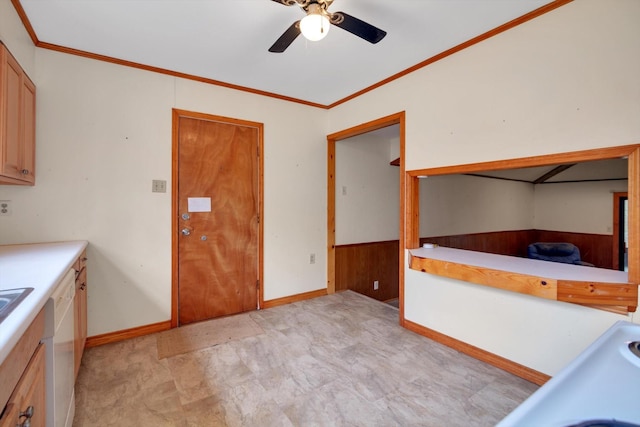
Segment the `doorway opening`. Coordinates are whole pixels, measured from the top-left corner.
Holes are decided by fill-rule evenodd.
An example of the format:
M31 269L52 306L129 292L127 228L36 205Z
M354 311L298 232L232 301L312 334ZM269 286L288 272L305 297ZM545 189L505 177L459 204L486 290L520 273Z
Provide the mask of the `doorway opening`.
M382 301L397 299L396 305L402 310L402 282L403 270L399 261L402 222L400 215L400 203L404 179L404 112L359 125L328 136L328 293L350 289ZM382 200L376 200L376 186L383 182L375 183L378 178L368 170L368 176L349 168L348 164L343 163L351 158L360 170L368 165L379 165L381 172L395 179L393 195ZM391 240L384 238L369 239L370 235L382 235L375 228L393 216L390 235ZM379 214L383 218L376 220L366 217L369 213ZM365 150L374 146L377 153L373 154ZM374 212L376 204L385 213ZM393 144L398 145L392 156ZM337 218L344 222L337 224ZM378 139L374 143L370 138Z
M628 193L624 192L616 192L614 195L613 222L613 268L622 271L628 271L628 253L629 243L628 198Z

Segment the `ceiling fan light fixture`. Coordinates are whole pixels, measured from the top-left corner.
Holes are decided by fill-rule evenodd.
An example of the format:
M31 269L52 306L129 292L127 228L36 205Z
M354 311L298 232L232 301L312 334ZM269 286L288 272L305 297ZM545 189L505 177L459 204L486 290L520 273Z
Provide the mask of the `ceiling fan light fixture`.
M328 33L330 26L330 22L327 16L322 11L320 7L312 4L311 6L317 6L314 8L310 7L309 12L300 22L300 30L305 38L311 41L318 41L324 38Z

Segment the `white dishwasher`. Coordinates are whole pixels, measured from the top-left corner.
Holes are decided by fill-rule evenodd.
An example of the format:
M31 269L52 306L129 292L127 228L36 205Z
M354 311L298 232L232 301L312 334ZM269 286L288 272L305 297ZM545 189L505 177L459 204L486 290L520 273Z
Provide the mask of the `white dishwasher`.
M75 413L74 390L74 326L75 269L70 269L58 285L47 303L46 316L46 329L43 341L46 345L46 404L47 412L46 427L68 427L72 425Z

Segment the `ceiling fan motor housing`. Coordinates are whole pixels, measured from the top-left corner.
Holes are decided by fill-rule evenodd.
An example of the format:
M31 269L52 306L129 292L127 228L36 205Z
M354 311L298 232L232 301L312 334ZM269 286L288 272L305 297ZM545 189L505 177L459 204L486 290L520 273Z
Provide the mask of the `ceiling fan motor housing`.
M320 40L328 33L329 25L324 32L322 27L325 23L334 25L359 37L373 44L377 43L386 36L386 32L366 22L342 12L331 13L326 9L332 4L334 0L271 0L277 3L287 6L297 5L305 12L306 16L302 20L294 22L269 49L270 52L279 53L283 53L292 42L298 37L301 32L301 26L304 27L306 23L302 24L303 20L312 20L309 18L316 18L320 23L316 22L316 37L309 37L307 31L303 31L308 39L313 40Z

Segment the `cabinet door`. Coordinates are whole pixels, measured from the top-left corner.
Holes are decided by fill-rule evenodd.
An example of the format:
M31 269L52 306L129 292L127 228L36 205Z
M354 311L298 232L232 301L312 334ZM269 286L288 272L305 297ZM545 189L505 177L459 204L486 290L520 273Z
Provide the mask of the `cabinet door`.
M87 335L87 286L86 263L86 258L84 252L77 262L75 267L78 272L76 278L76 290L74 302L75 325L74 348L75 376L77 378L86 341Z
M0 108L2 111L2 117L0 121L2 133L0 139L2 154L2 162L0 165L0 171L4 176L17 179L22 179L22 156L23 148L21 142L21 122L22 71L16 60L2 47L2 53L3 61L0 65L2 82L2 94L0 98Z
M22 168L20 171L22 178L30 183L35 183L35 133L36 125L35 120L36 92L35 86L26 75L23 76L22 93L22 106L20 124L22 135Z
M4 46L0 44L0 183L33 185L35 181L35 86L24 72L18 63Z
M0 427L9 426L17 426L22 425L28 417L31 427L44 427L46 418L45 395L45 372L44 345L40 344L37 348L7 404L7 410L0 421Z

